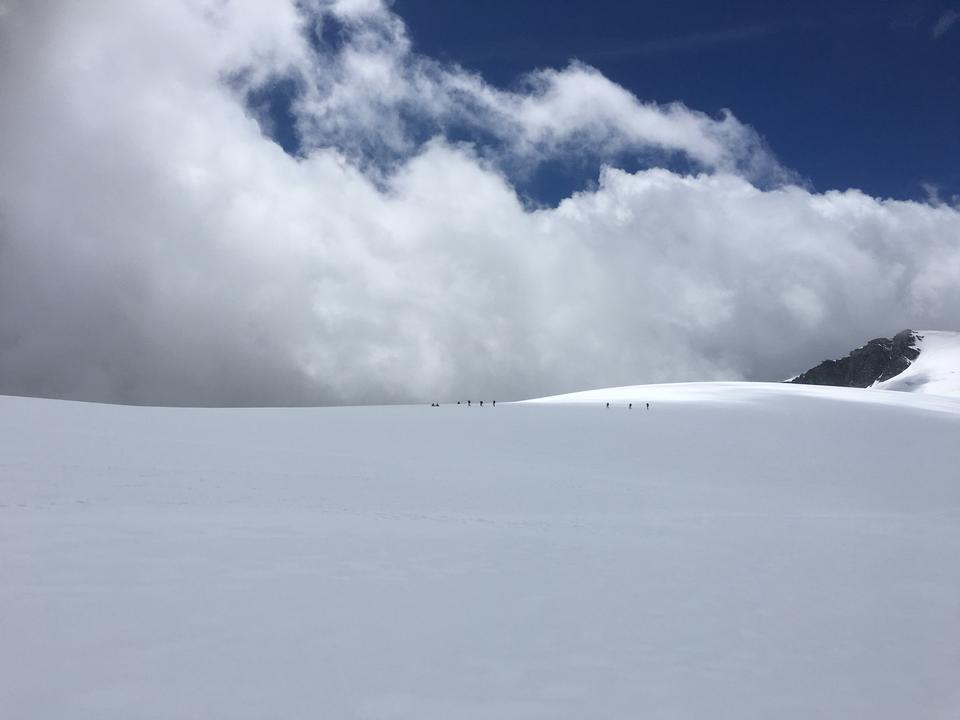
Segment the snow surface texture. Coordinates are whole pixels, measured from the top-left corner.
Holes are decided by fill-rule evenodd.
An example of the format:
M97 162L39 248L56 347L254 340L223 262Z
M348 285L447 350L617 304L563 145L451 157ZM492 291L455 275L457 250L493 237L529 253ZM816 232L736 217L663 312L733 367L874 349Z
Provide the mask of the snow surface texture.
M668 719L957 718L960 711L960 400L922 395L774 384L690 384L613 390L523 405L236 410L139 408L0 397L0 715L11 720L169 718L661 718Z
M905 371L894 377L880 383L876 383L871 387L879 389L914 392L929 394L960 396L960 333L943 331L919 331L920 340L915 344L921 353Z

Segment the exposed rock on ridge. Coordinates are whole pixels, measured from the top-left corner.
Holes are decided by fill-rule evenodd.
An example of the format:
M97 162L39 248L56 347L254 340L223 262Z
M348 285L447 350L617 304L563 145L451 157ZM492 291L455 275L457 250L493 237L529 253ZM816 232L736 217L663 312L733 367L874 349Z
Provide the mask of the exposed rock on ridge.
M789 381L793 383L867 388L877 382L885 381L903 372L919 356L919 351L915 346L920 336L910 329L899 332L892 339L880 338L871 340L865 345L852 351L848 356L839 360L827 360Z

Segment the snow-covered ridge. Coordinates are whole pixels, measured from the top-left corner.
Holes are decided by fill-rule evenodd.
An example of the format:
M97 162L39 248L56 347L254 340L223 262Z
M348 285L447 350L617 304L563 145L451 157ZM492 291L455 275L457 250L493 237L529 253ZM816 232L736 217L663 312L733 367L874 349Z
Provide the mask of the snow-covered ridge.
M936 396L931 389L926 395L869 392L864 389L816 385L800 385L784 383L735 382L697 382L624 386L584 391L528 400L523 403L538 404L611 404L612 408L633 405L633 409L646 409L646 404L695 403L704 406L717 405L764 404L768 406L800 398L922 408L952 412L960 412L960 391L955 398L945 391ZM882 387L878 389L901 389Z
M953 396L960 396L960 332L938 331L919 331L915 346L920 352L919 356L901 373L885 381L874 384L872 388L934 395Z
M902 397L882 397L858 387L840 387L829 385L791 384L795 377L781 383L743 382L705 382L638 385L589 390L527 400L528 403L578 404L605 403L630 405L646 410L646 403L670 403L689 402L706 403L725 402L734 403L757 402L783 397L804 397L862 402L879 402L887 404L915 405L917 401L906 394L948 398L960 398L960 332L944 331L918 331L913 347L920 353L904 371L885 381L875 383L866 389L898 391ZM928 407L953 408L955 403L938 403L934 400Z

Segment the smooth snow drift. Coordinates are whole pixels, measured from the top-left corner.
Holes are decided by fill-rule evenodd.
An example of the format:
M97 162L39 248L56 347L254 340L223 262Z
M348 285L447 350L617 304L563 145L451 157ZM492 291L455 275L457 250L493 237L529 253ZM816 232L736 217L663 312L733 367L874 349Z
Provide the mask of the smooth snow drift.
M661 718L665 719L956 718L960 711L960 400L920 395L788 385L693 384L596 391L590 400L467 406L236 410L139 408L0 397L0 716L13 719L322 718ZM651 401L650 411L625 403Z
M920 338L916 345L920 353L907 369L898 375L883 382L875 383L872 387L878 389L913 392L926 394L960 396L960 333L941 331L918 331Z

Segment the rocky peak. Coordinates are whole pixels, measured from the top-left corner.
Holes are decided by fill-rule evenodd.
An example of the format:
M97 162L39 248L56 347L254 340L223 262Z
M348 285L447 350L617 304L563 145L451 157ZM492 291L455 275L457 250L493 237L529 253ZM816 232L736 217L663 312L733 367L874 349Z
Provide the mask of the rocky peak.
M837 360L827 360L789 381L793 383L865 388L893 377L904 371L919 354L919 350L915 346L919 335L908 329L898 333L892 338L877 338L854 350L844 358Z

